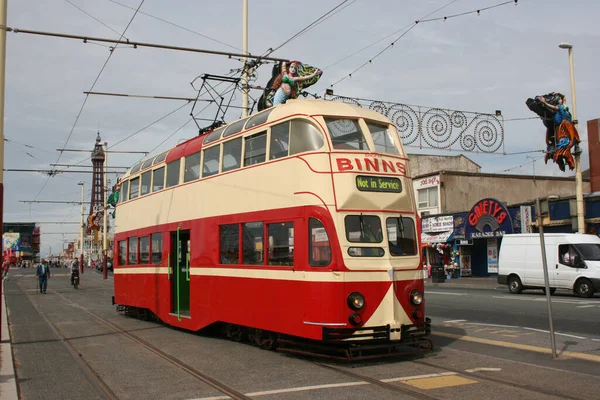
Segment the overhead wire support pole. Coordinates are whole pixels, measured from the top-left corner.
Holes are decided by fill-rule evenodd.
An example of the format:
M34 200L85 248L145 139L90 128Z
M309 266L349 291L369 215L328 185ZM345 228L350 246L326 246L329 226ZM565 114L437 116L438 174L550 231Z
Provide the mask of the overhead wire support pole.
M3 180L4 160L4 117L5 95L5 80L6 58L6 31L1 27L5 27L7 22L7 0L0 0L0 226L3 226L4 186ZM2 282L0 282L0 297L2 297ZM0 318L3 311L2 311L0 306ZM0 333L0 340L4 339Z
M248 63L247 57L243 57L243 64L241 81L242 89L242 117L244 118L248 116ZM242 49L245 54L249 53L248 52L248 0L242 0L243 4L242 27L242 40L243 44Z
M6 31L10 32L46 36L81 40L85 43L90 42L94 42L109 43L119 45L133 46L134 48L143 47L155 48L169 50L220 55L230 57L250 58L258 60L262 60L284 62L288 62L289 60L281 58L255 56L249 53L245 54L225 52L219 51L193 48L176 46L164 45L149 43L126 40L118 40L94 37L50 32L38 31L23 29L8 27L4 25Z

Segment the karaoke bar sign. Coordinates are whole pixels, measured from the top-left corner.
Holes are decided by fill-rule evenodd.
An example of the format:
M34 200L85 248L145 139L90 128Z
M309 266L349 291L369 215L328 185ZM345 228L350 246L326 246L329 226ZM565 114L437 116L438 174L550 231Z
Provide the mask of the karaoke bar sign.
M495 199L483 199L475 204L468 215L465 233L466 239L481 238L490 238L503 236L504 234L513 233L512 221L509 212L502 203Z

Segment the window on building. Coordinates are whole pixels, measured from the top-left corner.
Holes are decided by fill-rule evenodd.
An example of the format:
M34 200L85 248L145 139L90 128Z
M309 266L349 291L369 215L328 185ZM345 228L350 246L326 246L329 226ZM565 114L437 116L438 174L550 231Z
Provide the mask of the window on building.
M120 198L121 198L119 202L123 202L129 200L129 180L124 180L121 186Z
M219 171L219 166L220 146L216 145L203 151L204 155L203 164L203 172L202 177L208 177L217 174Z
M164 184L165 172L164 174L165 167L163 167L153 170L153 177L152 192L155 192L164 189Z
M202 153L199 152L189 155L185 158L184 182L189 182L198 179L200 176L200 164L201 154Z
M133 237L129 238L129 253L128 264L131 265L135 265L137 264L138 256L138 238L136 237Z
M322 148L325 142L322 133L316 126L309 122L301 119L291 120L290 147L289 154L291 155L310 151L314 151Z
M294 266L294 226L292 222L284 222L282 223L273 223L267 225L268 235L268 265L279 266Z
M358 122L359 121L354 119L334 118L325 118L326 123L334 149L343 150L369 150L368 146Z
M412 218L404 217L390 217L386 219L386 226L388 238L389 249L391 256L413 256L417 254L417 241L416 236L415 223Z
M166 188L168 188L179 184L179 179L181 159L176 160L171 162L167 164Z
M266 157L266 132L262 132L245 138L245 147L244 166L252 165L264 162Z
M438 187L436 186L430 187L417 190L418 196L418 209L423 208L438 207Z
M239 264L239 224L220 225L220 262L223 264Z
M223 149L222 172L224 172L240 168L241 164L242 138L240 137L223 143Z
M160 233L155 233L151 235L152 244L151 242L152 260L152 264L161 264L162 262L162 234Z
M127 241L123 240L118 242L118 266L122 266L127 264Z
M149 263L150 253L150 240L148 236L144 236L146 237L140 237L139 239L140 255L140 264L147 264Z
M135 178L130 180L130 199L133 199L138 197L139 193L139 177L137 177Z
M384 153L393 154L399 154L399 151L396 145L396 141L388 125L382 125L374 123L366 122L375 145L375 151Z
M243 223L243 263L250 265L260 265L264 264L263 256L264 246L263 248L264 239L263 241L264 236L263 223L261 222Z
M314 218L309 218L309 265L314 266L318 266L320 267L329 265L331 261L331 250L330 243L327 232L321 221Z
M141 174L141 188L140 195L144 195L150 193L151 177L151 171L147 171Z

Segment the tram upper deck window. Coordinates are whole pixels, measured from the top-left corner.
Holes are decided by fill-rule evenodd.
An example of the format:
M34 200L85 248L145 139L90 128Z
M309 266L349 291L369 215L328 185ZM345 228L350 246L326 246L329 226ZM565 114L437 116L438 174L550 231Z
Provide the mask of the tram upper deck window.
M143 162L141 167L140 170L143 170L149 167L153 164L153 158L152 158Z
M325 118L326 123L333 146L334 149L341 150L369 150L369 148L362 131L357 120L353 119L333 118Z
M130 180L130 199L133 199L138 197L139 193L139 177L137 177L135 178Z
M241 137L234 139L223 143L223 151L222 168L222 172L233 170L241 167L242 142L242 138Z
M417 254L417 244L415 227L415 223L412 218L402 217L389 217L386 221L386 226L387 230L390 253L393 256L412 256Z
M264 111L254 115L250 117L244 127L247 130L259 125L263 124L267 121L268 117L273 110L273 108L271 107Z
M153 171L153 177L152 192L155 192L164 189L165 171L165 167L161 167L154 170Z
M185 159L184 183L198 179L200 176L200 169L201 153L198 152L185 157Z
M222 127L217 129L212 132L204 139L203 144L206 145L213 142L217 140L221 137L221 133L223 132L226 127Z
M331 250L329 238L326 230L321 221L311 217L309 220L309 265L322 267L330 264L331 260Z
M164 161L168 153L168 151L166 151L156 156L153 161L153 165L154 165L163 161Z
M208 177L217 174L219 171L219 164L220 146L218 145L207 149L202 152L204 152L203 171L202 177Z
M286 121L286 122L272 126L271 129L270 150L270 154L269 159L275 159L288 156L289 148L290 125L290 121Z
M223 137L227 137L240 132L244 129L244 125L245 125L248 119L249 118L246 118L233 123L226 128L224 134L223 132Z
M289 155L291 155L303 152L314 151L322 148L325 142L322 134L316 126L305 120L298 119L291 121L291 134Z
M179 184L179 179L181 159L176 160L171 162L167 164L166 183L166 187L168 188Z
M135 164L131 169L130 174L133 174L139 171L142 164L140 161L139 163Z
M245 149L244 166L252 165L264 162L266 158L266 132L262 132L245 138Z
M400 154L396 144L396 141L394 136L388 125L377 124L371 122L367 122L367 124L375 145L375 151L384 153L393 154Z
M141 174L141 186L140 195L144 195L150 193L151 177L151 171L147 171Z
M119 202L120 203L129 200L129 180L125 180L122 182L120 196L121 198Z

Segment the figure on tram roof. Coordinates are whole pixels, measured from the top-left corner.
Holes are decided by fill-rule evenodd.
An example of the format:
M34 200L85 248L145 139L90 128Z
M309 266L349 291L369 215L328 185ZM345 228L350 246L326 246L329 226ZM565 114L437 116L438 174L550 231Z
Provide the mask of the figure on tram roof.
M316 83L320 78L323 72L319 69L306 64L303 64L298 61L293 61L288 64L284 62L280 64L275 65L272 72L272 76L264 92L259 101L258 107L258 111L280 104L284 103L289 99L296 99L302 90Z

